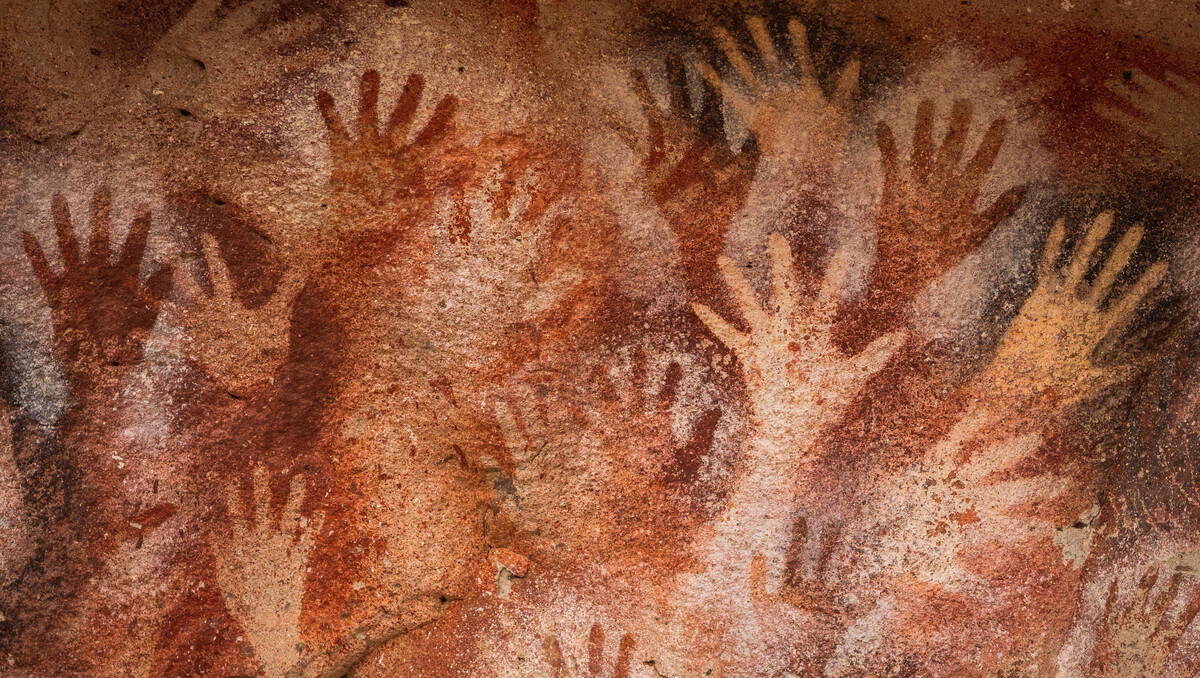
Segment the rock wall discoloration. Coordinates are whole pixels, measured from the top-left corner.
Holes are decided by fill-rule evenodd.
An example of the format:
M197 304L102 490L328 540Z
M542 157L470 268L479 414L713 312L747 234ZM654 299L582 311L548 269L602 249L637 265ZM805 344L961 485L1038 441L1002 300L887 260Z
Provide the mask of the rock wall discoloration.
M0 11L0 428L0 676L309 677L416 676L1184 676L1197 670L1198 557L1195 278L1200 89L1194 6L1091 2L789 2L310 0L76 0L8 3Z

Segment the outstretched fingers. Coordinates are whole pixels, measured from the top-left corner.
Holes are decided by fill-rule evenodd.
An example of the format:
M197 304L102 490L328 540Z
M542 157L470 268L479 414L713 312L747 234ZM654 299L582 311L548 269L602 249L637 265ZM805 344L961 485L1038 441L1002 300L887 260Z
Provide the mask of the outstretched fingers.
M167 296L174 282L174 275L175 267L170 264L166 264L149 277L144 284L138 286L138 296L146 307L156 314L159 310L162 302Z
M232 285L227 267L221 255L219 247L214 237L208 233L201 235L203 249L213 290L213 295L219 302L228 302L232 300Z
M350 138L338 112L334 98L327 91L319 91L316 96L316 102L326 128L330 147L334 149L342 149L350 144Z
M919 184L924 184L929 181L933 168L934 153L932 135L932 129L934 110L934 103L930 100L923 100L918 105L914 125L910 173L913 180Z
M281 314L291 307L307 282L307 276L305 270L298 265L290 268L285 272L270 301L272 313Z
M1093 255L1110 231L1113 223L1113 212L1105 211L1098 216L1089 227L1083 242L1078 248L1069 265L1064 280L1067 290L1074 290L1078 288L1090 266Z
M101 187L94 193L91 216L92 229L90 235L88 261L95 264L104 264L108 262L110 251L109 238L110 240L111 208L112 203L111 194L107 187Z
M1154 599L1148 612L1149 619L1155 623L1155 634L1168 629L1169 625L1165 616L1168 606L1174 601L1182 582L1182 575L1176 571L1171 577L1169 584L1166 589L1160 592L1158 596Z
M1147 92L1154 101L1154 108L1158 109L1163 102L1179 97L1179 92L1168 85L1156 79L1151 77L1139 69L1133 69L1132 76L1132 82Z
M994 229L1014 214L1026 196L1029 188L1026 184L1009 188L996 199L980 216L983 228L979 233L975 234L975 244L981 244Z
M774 300L780 314L789 315L795 311L796 305L794 294L793 260L791 248L785 237L778 233L774 233L769 236L768 246L772 265L772 276Z
M607 126L616 133L623 143L636 155L642 155L644 151L641 137L615 110L605 107L602 112Z
M963 154L972 116L972 107L969 101L960 99L954 102L952 107L948 130L935 161L935 180L943 184L949 181L957 169Z
M762 85L742 50L728 30L718 25L713 32L718 46L725 54L729 62L742 79L751 92L757 92L762 89Z
M310 553L315 543L315 539L321 532L323 528L325 520L325 515L323 511L319 510L313 513L307 526L302 529L299 541L300 552L306 556Z
M253 516L253 522L256 529L261 533L266 531L269 527L271 514L270 503L270 490L269 473L264 465L260 464L253 469L253 495L254 499Z
M1187 598L1186 604L1180 612L1173 625L1171 636L1168 646L1168 651L1173 653L1179 642L1183 639L1185 632L1200 612L1200 597L1193 588L1191 593Z
M428 146L442 141L452 133L453 129L454 118L459 104L458 98L452 95L447 95L440 100L429 120L421 131L415 138L413 142L413 146Z
M877 143L880 153L880 158L884 176L884 187L895 186L898 179L898 173L899 153L896 141L891 127L882 120L877 123L876 136Z
M293 530L301 519L301 507L304 499L306 483L303 475L299 474L292 478L289 488L289 492L283 513L281 517L281 530Z
M990 125L978 149L967 165L962 174L959 184L959 189L967 200L973 203L981 188L983 180L991 170L1005 140L1007 128L1007 121L1003 118L996 118Z
M515 460L524 457L527 445L527 441L518 424L515 416L509 404L503 399L497 399L494 408L496 420L501 429L510 457Z
M852 59L846 63L838 77L831 101L836 109L840 111L849 111L852 104L858 93L861 65L858 59Z
M605 643L605 637L603 629L600 623L595 623L591 628L588 640L588 669L591 676L596 677L601 676L603 668L603 651Z
M634 70L632 74L633 89L645 115L649 128L651 149L660 147L664 133L665 117L656 102L653 94L650 89L646 76L643 72Z
M55 231L65 270L72 270L78 268L81 264L81 255L77 239L72 226L69 208L65 198L60 194L56 194L52 199L51 208Z
M143 205L138 208L127 237L123 245L120 257L118 261L118 268L123 269L126 274L134 277L138 275L148 241L151 228L151 214L148 208Z
M57 289L58 278L54 274L45 254L35 236L28 232L23 232L23 244L34 273L47 296Z
M1105 263L1092 288L1089 297L1093 304L1098 305L1107 295L1110 288L1118 276L1126 267L1144 234L1144 230L1140 224L1132 227L1127 231L1111 255Z
M752 38L761 56L769 76L774 80L781 76L780 64L776 49L765 22L761 17L753 16L746 19L746 23Z
M701 60L696 62L696 67L704 79L714 91L720 94L738 113L748 125L753 119L753 109L749 101L737 90L729 87L722 79L719 73L706 61ZM714 104L718 109L720 104Z
M1125 294L1121 299L1112 306L1104 316L1104 327L1107 332L1111 332L1127 323L1135 310L1149 293L1158 287L1165 278L1168 266L1168 262L1160 261L1152 265Z
M372 143L376 140L378 133L378 99L380 87L380 76L377 70L368 70L363 74L360 86L360 100L359 111L356 124L360 143Z
M1177 89L1186 94L1193 97L1200 96L1200 85L1177 74L1171 71L1164 72L1164 78Z
M907 342L907 333L900 331L895 331L880 337L875 340L851 360L851 368L860 378L860 383L868 379L885 366L896 351Z
M817 78L816 69L811 54L806 28L799 20L791 19L788 25L789 35L794 59L800 72L803 84L817 86Z
M758 301L754 291L738 265L729 257L722 255L718 258L718 267L737 304L742 315L753 331L766 326L769 322L767 315Z
M1129 87L1129 83L1118 80L1111 80L1106 83L1106 87L1117 97L1141 113L1146 114L1152 113L1154 108L1155 104L1147 92Z
M736 329L723 318L706 305L697 303L692 303L693 310L700 319L727 348L737 353L744 351L752 344L748 335Z
M688 85L686 70L682 61L677 54L671 53L666 57L666 74L669 92L669 105L672 116L683 119L691 119L694 115Z
M1043 250L1039 271L1039 279L1041 283L1046 284L1057 274L1057 263L1060 256L1065 238L1065 219L1061 218L1055 222L1050 232Z
M238 482L231 480L225 486L226 513L230 523L233 541L237 543L248 533L249 527L246 514L243 509Z
M1148 121L1144 119L1104 104L1096 104L1095 109L1098 114L1116 124L1132 132L1151 139L1158 137L1158 132L1156 127Z
M701 89L703 97L699 119L701 128L708 138L727 145L725 127L724 112L721 97L720 88L707 78L702 75L702 84Z
M630 632L623 634L619 643L617 656L613 673L613 678L628 678L635 640Z
M841 248L834 253L827 265L821 289L818 296L818 311L827 317L831 317L835 314L842 299L850 273L851 254L848 248Z
M424 80L422 76L414 73L410 75L397 102L390 115L383 134L388 138L393 146L401 146L406 142L408 133L412 120L421 98L424 87Z

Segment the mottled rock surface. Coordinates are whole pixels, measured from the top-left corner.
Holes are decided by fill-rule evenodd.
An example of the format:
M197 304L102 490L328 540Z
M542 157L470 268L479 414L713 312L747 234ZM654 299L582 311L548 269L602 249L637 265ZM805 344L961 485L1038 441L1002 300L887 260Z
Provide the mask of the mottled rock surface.
M7 0L0 9L0 677L290 678L935 676L1161 678L1200 671L1200 428L1196 285L1200 254L1200 4L1103 0L706 1L648 0Z

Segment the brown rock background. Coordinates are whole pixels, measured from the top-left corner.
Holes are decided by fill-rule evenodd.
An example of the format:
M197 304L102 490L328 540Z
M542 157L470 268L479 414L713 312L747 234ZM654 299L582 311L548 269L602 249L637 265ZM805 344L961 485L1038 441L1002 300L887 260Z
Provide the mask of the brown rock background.
M564 676L1185 676L1200 670L1200 531L1196 381L1197 182L1200 178L1200 5L1175 2L783 2L318 0L11 0L0 9L0 676Z

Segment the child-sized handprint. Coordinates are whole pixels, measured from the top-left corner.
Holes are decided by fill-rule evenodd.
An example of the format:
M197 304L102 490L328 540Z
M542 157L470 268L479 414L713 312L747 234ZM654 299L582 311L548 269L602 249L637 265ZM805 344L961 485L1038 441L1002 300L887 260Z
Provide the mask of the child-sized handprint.
M989 370L988 384L1002 388L1015 384L1027 395L1047 394L1072 402L1085 399L1128 376L1131 368L1124 366L1108 367L1096 364L1093 354L1102 343L1130 322L1137 307L1164 279L1167 267L1165 260L1154 263L1122 295L1105 305L1113 285L1129 262L1143 235L1143 228L1136 224L1126 232L1090 286L1085 279L1094 255L1112 227L1112 212L1104 212L1095 219L1068 265L1061 270L1058 261L1065 236L1065 221L1058 220L1051 231L1041 262L1038 285L1004 335Z
M227 508L231 528L215 547L217 564L217 578L229 609L245 629L247 637L268 676L282 678L303 654L299 623L308 560L323 523L323 514L318 512L311 520L300 515L306 486L301 475L292 480L286 504L277 525L271 507L268 475L265 468L259 467L254 470L253 488L254 506L252 517L247 521L236 485L231 483L227 490Z
M882 200L877 221L877 255L868 302L874 314L884 316L873 331L890 330L896 317L919 292L985 241L991 232L1014 213L1026 191L1025 185L1008 189L981 213L975 209L983 182L991 169L1005 139L1006 121L1002 118L992 121L976 152L964 167L960 167L972 116L971 103L961 99L952 106L947 134L936 150L932 136L934 105L928 100L918 104L910 159L902 168L892 128L884 121L878 122L877 137L884 177Z
M97 377L101 368L126 365L140 361L145 339L157 319L161 301L171 284L172 270L166 265L144 282L138 277L151 226L150 212L144 207L139 208L116 263L111 260L110 245L111 196L105 187L95 192L91 217L92 229L86 255L81 250L73 228L67 202L60 194L52 199L52 214L64 270L60 276L55 274L35 236L26 231L23 235L26 252L49 303L54 331L54 351L77 391Z
M550 666L553 678L605 678L605 635L601 623L595 623L591 628L588 639L588 656L586 668L578 666L564 658L558 639L554 635L550 635L544 640L543 649L546 662ZM628 678L635 641L632 634L624 633L621 638L613 666L611 678Z
M732 35L723 27L716 28L713 35L743 84L741 88L732 88L710 64L700 61L697 66L704 78L721 93L742 118L765 158L826 170L844 151L851 124L851 110L858 87L860 65L857 60L848 61L839 75L832 95L825 95L810 53L806 27L794 18L788 24L793 60L798 73L794 73L782 63L765 21L759 17L748 17L746 23L760 55L765 73L760 77Z
M180 286L193 301L189 308L179 312L196 358L208 373L228 392L240 397L246 397L270 380L287 357L292 306L305 281L303 272L295 269L286 271L270 300L256 308L246 308L235 297L229 274L216 241L211 234L203 234L202 243L212 285L212 296L206 295L190 273L181 273Z
M1177 654L1175 650L1200 609L1200 597L1196 593L1194 581L1185 583L1183 575L1174 572L1165 588L1154 595L1159 576L1158 568L1151 568L1144 576L1128 600L1122 603L1117 580L1112 583L1106 603L1090 674L1099 678L1162 678L1194 676L1197 666L1195 662Z
M803 444L841 412L867 381L905 340L905 335L897 331L878 338L856 356L844 357L831 341L830 327L839 302L846 266L839 255L830 263L819 298L807 303L798 300L790 246L781 234L773 234L769 240L774 298L769 306L760 305L743 273L730 258L722 256L718 264L750 331L744 333L700 303L692 306L699 317L738 358L746 377L753 413L760 425L771 429Z
M327 129L332 166L331 182L334 193L334 204L340 227L353 231L378 231L401 233L432 206L435 172L433 165L451 133L458 99L448 95L440 100L431 118L410 142L408 136L424 87L423 76L411 74L382 130L379 125L378 102L381 79L377 71L371 70L364 73L361 80L359 109L352 130L347 130L340 117L333 97L323 90L317 94L317 104Z
M1128 78L1112 80L1107 83L1109 89L1135 111L1136 115L1104 103L1096 104L1098 114L1158 146L1173 169L1194 179L1200 179L1200 127L1195 123L1200 117L1200 85L1168 70L1160 81L1137 69L1130 69Z

